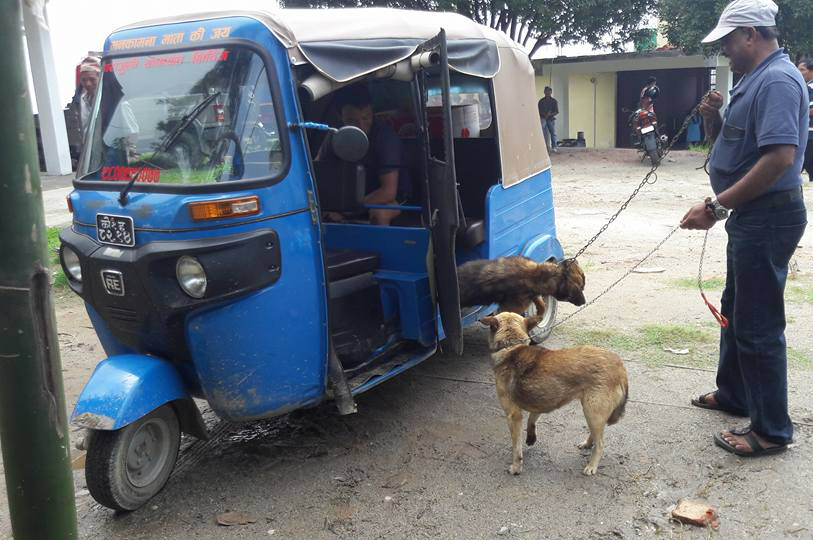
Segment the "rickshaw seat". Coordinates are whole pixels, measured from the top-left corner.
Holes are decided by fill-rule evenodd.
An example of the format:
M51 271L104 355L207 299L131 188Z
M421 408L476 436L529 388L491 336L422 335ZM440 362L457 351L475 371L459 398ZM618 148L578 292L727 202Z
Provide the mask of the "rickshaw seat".
M352 213L362 210L362 205L365 192L365 173L363 165L343 161L336 159L329 160L314 160L313 162L316 186L318 191L320 208L322 211Z
M360 252L348 250L328 250L326 253L326 261L328 280L332 282L347 278L352 276L375 271L379 266L379 258L376 254Z

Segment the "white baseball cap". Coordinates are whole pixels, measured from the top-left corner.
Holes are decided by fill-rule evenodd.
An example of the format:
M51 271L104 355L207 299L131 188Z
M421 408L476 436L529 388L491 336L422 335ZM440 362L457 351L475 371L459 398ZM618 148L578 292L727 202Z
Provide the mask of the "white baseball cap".
M710 43L719 40L739 27L768 27L776 25L775 18L778 12L778 5L771 0L734 0L726 6L720 16L716 27L703 39L701 43Z

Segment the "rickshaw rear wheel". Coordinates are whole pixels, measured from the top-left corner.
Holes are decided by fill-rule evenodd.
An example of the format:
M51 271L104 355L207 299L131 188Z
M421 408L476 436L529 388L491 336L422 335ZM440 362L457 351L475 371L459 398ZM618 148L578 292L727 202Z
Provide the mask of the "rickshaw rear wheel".
M546 296L544 300L546 308L543 318L537 326L532 329L529 333L532 342L536 344L541 343L549 337L552 332L555 321L558 308L558 302L554 296ZM535 305L531 304L528 309L526 315L530 317L537 315L537 310Z
M122 511L132 511L143 505L163 488L169 477L177 458L180 442L180 428L178 418L171 405L166 404L122 429L114 431L91 430L86 443L87 449L85 476L88 490L96 501L109 508Z

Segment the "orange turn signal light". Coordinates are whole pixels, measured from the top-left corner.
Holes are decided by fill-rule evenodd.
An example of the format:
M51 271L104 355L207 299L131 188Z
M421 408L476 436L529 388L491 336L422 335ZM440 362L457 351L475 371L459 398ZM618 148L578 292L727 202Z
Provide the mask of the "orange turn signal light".
M71 213L73 213L74 209L73 210L73 205L69 194L66 197L66 202L68 210Z
M239 198L223 200L189 203L189 209L192 220L197 221L201 221L226 218L234 218L259 214L260 210L260 204L257 196Z

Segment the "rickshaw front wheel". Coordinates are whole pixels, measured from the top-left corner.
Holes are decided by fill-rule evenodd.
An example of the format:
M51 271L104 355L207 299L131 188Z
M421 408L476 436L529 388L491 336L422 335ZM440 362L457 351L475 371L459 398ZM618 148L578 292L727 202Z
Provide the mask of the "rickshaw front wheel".
M547 339L551 334L556 317L558 306L558 302L554 296L546 296L544 300L546 308L542 319L538 325L531 330L529 334L533 343L538 344ZM527 314L528 317L537 316L536 304L531 304L528 309Z
M92 430L88 436L85 475L88 490L96 501L109 508L122 511L132 511L143 505L164 487L175 464L180 444L180 428L178 418L171 405L166 404L133 423L119 430L111 431Z

